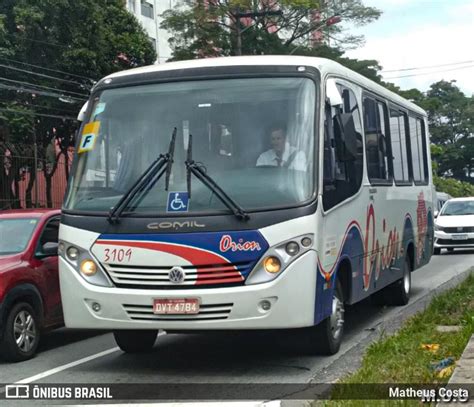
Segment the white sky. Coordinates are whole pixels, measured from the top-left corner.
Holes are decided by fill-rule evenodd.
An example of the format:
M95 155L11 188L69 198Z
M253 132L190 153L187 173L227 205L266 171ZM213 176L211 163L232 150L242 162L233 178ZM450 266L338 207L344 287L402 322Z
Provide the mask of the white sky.
M467 95L474 94L474 0L365 0L364 5L378 7L383 13L379 20L362 27L352 28L351 32L364 35L366 40L365 45L357 49L347 51L346 55L353 58L378 60L385 70L390 70L438 65L437 67L417 70L382 73L386 80L394 83L404 89L417 88L423 91L428 90L431 84L440 80L456 80L456 85ZM418 76L395 79L390 78L414 74ZM469 61L462 64L443 66L439 65L455 63Z

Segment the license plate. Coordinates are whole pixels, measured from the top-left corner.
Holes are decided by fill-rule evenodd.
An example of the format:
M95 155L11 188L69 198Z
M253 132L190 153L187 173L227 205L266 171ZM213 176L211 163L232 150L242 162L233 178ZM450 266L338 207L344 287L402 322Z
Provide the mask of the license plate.
M452 235L452 239L455 240L466 240L468 239L468 235L466 234L463 234L459 235Z
M195 298L187 298L185 299L155 299L153 305L153 310L154 314L164 315L175 314L173 315L185 314L198 314L200 306L199 299Z

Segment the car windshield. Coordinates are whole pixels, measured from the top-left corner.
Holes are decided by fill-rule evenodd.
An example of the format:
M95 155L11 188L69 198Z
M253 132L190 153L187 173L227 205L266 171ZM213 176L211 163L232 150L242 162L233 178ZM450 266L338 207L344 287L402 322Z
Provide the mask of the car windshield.
M441 213L442 216L466 215L474 215L474 200L470 201L457 201L447 202L444 207Z
M315 82L307 78L298 77L260 78L205 80L144 85L105 90L93 100L89 119L83 127L75 169L72 175L64 209L80 211L108 212L137 180L154 159L167 152L174 127L177 132L169 191L165 191L165 176L149 189L144 196L126 210L141 213L173 212L168 202L184 206L187 188L185 163L190 133L193 139L192 158L223 190L245 210L295 206L311 199L315 190L314 158L315 154L314 132L316 89ZM193 177L188 212L200 212L229 211L212 190Z
M34 230L38 223L38 219L30 218L25 218L3 219L0 218L0 255L4 255L20 253L25 250Z

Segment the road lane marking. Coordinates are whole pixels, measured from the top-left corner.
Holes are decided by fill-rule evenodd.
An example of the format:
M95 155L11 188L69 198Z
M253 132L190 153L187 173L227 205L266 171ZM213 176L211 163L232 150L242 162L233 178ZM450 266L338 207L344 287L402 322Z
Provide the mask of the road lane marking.
M98 353L92 355L69 363L46 371L30 377L18 381L13 384L27 384L44 378L55 374L68 369L88 362L92 360L100 358L116 352L121 349L118 347L114 347ZM157 336L161 336L167 334L164 332L159 332Z
M107 404L107 406L114 407L146 407L150 406L169 407L206 407L212 405L223 407L281 407L281 400L274 400L272 401L224 401L202 402L167 402L159 403L161 402L153 403L136 403L132 401L130 403L122 404ZM101 407L104 406L100 404L94 405L89 405L89 407ZM71 407L78 407L84 405L74 405Z
M69 363L46 371L30 377L21 380L14 383L15 384L27 384L55 374L68 369L90 361L107 355L116 352L121 349L118 347L114 347L87 357Z

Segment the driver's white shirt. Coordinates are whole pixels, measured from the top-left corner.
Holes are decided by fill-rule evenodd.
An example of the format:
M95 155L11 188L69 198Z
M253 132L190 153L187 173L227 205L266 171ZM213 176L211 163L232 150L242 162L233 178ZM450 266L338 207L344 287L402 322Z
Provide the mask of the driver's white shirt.
M274 149L270 149L259 156L256 163L256 166L278 166L278 158L276 153ZM299 151L293 158L288 168L293 170L306 171L306 158L304 152ZM282 161L280 166L285 166L291 154L298 150L287 142L286 141L284 151L282 157Z

